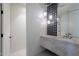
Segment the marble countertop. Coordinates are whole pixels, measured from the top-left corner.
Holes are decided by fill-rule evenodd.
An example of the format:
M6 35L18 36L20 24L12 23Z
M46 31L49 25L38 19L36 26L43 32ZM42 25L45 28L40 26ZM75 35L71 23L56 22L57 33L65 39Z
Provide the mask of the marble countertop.
M49 40L50 40L54 39L63 41L72 43L77 44L79 44L79 38L70 38L72 39L66 38L61 37L63 36L58 36L46 35L42 35L41 37L49 38Z
M74 38L70 39L68 38L64 38L61 36L56 36L46 35L42 35L40 38L41 42L40 40L41 44L41 46L53 52L54 52L59 55L64 56L79 56L79 38Z

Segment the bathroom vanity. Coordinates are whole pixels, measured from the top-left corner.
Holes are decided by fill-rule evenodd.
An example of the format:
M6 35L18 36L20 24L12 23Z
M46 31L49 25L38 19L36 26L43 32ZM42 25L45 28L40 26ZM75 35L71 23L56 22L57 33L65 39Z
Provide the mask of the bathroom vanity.
M61 56L79 56L79 4L71 4L73 3L69 4L70 3L64 4L61 3L57 4L50 4L52 5L48 6L47 11L47 22L48 20L47 27L47 35L44 35L40 37L40 45L45 48L51 51L52 52L53 52ZM50 16L52 16L51 18L50 20ZM64 38L63 36L64 34Z
M61 56L79 56L79 38L74 38L68 39L70 38L64 38L61 36L53 36L49 35L45 35L40 37L40 42L41 46L51 51L52 52L53 52Z

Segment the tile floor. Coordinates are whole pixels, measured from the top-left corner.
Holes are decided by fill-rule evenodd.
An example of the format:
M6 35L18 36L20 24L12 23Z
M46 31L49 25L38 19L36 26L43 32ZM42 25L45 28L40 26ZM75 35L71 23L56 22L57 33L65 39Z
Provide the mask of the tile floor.
M21 50L20 50L11 54L11 56L26 56L26 48Z

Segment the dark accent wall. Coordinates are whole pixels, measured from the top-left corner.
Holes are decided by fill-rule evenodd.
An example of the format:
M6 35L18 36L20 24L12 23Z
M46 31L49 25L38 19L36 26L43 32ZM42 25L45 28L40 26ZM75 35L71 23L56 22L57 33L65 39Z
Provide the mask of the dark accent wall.
M47 21L50 21L50 24L47 24L47 35L50 35L57 36L57 3L53 3L47 7ZM49 15L52 15L53 18L51 20L49 19Z

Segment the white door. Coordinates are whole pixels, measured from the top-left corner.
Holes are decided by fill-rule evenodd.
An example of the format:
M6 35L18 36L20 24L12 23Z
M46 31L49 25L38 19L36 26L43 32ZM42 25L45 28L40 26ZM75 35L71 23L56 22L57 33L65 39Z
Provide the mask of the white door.
M0 48L0 53L1 51L3 56L10 56L12 52L13 53L16 51L20 51L18 49L24 48L22 49L26 48L26 7L21 6L23 7L21 8L20 9L21 5L20 3L20 5L16 4L12 4L14 5L7 3L3 3L2 6L3 11L2 20L2 27L3 31L2 31L4 36L3 37L2 41L3 39L2 43L0 38L0 46L1 48L1 42L2 44L2 52L1 50ZM12 38L10 38L11 35ZM1 34L1 30L0 32ZM18 7L20 8L17 8Z
M10 47L11 56L12 55L18 55L16 56L21 55L25 55L26 51L25 52L26 48L26 5L25 5L21 3L17 4L11 4L10 7L11 5L10 10L10 14L11 18L10 16L11 20L11 24L10 22L11 26L10 25L11 33L10 31L11 34Z

